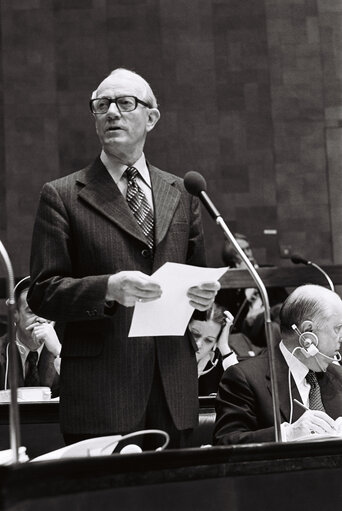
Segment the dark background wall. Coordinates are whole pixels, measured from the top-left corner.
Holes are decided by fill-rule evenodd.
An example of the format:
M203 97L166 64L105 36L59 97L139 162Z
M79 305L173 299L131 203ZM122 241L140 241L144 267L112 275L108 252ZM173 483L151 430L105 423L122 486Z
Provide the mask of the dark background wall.
M147 142L146 155L155 165L180 175L189 170L198 170L206 177L210 194L233 230L245 233L251 240L260 263L292 264L279 256L290 248L319 263L342 263L341 195L342 117L342 1L335 0L1 0L0 107L0 236L11 257L16 275L28 274L31 233L40 189L43 183L80 168L97 155L99 148L87 102L91 92L111 69L122 66L134 69L150 82L159 100L162 118ZM204 211L209 265L221 265L222 236Z

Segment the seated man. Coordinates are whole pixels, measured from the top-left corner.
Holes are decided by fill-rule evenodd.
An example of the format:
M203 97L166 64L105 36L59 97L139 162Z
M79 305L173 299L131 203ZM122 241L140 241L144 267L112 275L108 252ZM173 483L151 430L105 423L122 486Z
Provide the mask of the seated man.
M198 369L199 395L202 396L217 393L219 383L225 369L247 358L254 356L260 352L260 348L254 346L247 337L242 334L236 334L230 335L230 329L234 319L231 314L218 304L214 303L212 307L204 313L198 313L195 310L189 324L189 330L191 335L197 346L196 356Z
M266 347L266 337L264 325L264 307L258 290L254 288L240 288L234 289L222 288L215 299L231 312L235 317L231 332L233 333L242 332L251 340L254 345ZM279 320L279 312L281 304L287 297L287 293L285 289L280 287L272 287L267 289L268 296L271 308L271 317L275 334L278 340L280 335L278 326ZM226 240L223 246L222 257L224 264L231 268L246 269L245 264L230 241ZM251 263L255 268L259 267L254 257L251 245L244 234L235 233L235 237L240 247L248 258Z
M280 314L282 340L275 350L275 361L276 375L278 386L282 441L296 440L311 434L336 434L339 421L334 421L342 415L342 367L338 364L340 344L342 340L342 301L337 294L323 287L315 285L303 285L292 292L283 304ZM275 437L269 364L267 352L259 356L230 367L224 373L218 391L216 407L217 415L214 436L214 443L224 445L232 444L274 441ZM292 381L289 386L289 375Z
M56 370L59 370L59 354L61 349L61 345L54 328L54 323L49 321L34 314L29 307L26 300L28 289L30 285L30 277L25 277L16 286L14 290L16 305L15 317L16 325L16 342L18 350L17 363L18 361L18 387L46 386L51 388L52 397L59 396L59 377ZM9 340L5 334L0 340L0 389L9 389Z

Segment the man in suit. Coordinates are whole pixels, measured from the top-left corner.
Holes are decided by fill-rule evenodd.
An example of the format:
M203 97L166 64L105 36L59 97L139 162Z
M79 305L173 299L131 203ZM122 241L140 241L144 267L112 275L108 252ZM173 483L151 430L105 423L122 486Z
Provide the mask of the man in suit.
M264 308L259 291L255 288L235 289L224 288L219 291L216 300L231 312L235 317L232 329L233 334L241 332L251 340L253 344L262 347L266 347L266 336L264 322ZM271 310L272 327L274 331L274 338L280 341L279 322L279 312L281 305L286 298L288 294L284 288L278 287L272 287L267 289ZM232 268L245 269L246 265L242 260L234 247L228 239L224 243L222 251L222 257L224 264ZM235 237L240 247L248 258L251 263L255 268L259 267L254 255L250 244L246 236L239 233L235 233Z
M338 364L340 344L342 340L342 301L337 294L323 287L314 285L307 285L299 287L289 295L282 307L280 314L282 341L276 348L276 377L278 383L282 441L296 440L312 434L335 434L337 427L335 420L342 415L342 367ZM217 415L214 437L215 444L228 444L273 441L275 437L269 364L268 357L266 353L227 369L222 378L218 391L216 407Z
M30 282L30 277L26 277L18 282L14 290L16 305L15 317L16 325L17 363L18 387L31 386L43 386L50 387L52 397L58 396L59 390L58 362L61 345L55 330L53 323L33 313L29 307L26 299ZM9 382L9 341L7 335L0 338L0 381L1 389L6 389L10 387Z
M185 191L183 180L176 176L162 171L147 162L143 152L146 136L154 128L160 116L155 97L148 83L136 73L123 69L115 69L99 86L92 96L90 104L102 150L100 156L88 167L44 186L37 214L32 241L31 264L32 286L28 297L32 309L51 319L66 322L62 350L60 413L62 430L67 443L95 436L129 432L151 427L167 430L172 438L170 446L181 445L186 432L198 423L197 373L195 347L188 336L127 338L135 303L157 300L163 291L150 275L167 261L205 266L204 246L199 202ZM220 286L217 282L199 284L188 291L190 304L201 311L210 307ZM131 197L137 194L140 200L134 205Z

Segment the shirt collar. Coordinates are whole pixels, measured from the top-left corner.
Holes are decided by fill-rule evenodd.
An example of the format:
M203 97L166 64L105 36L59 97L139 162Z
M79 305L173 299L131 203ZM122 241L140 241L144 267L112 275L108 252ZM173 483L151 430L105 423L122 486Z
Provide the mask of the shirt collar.
M291 372L297 386L302 383L306 376L309 371L308 367L303 364L297 357L288 350L281 340L279 347Z
M17 338L16 343L22 360L24 364L26 360L28 355L31 350L25 345L20 341ZM36 350L38 354L38 361L42 350L44 346L44 343Z
M123 178L123 175L128 166L127 164L124 164L118 160L110 159L103 149L100 156L101 161L108 171L116 184ZM151 181L149 172L144 154L143 152L139 159L132 165L137 169L139 173L139 177L151 188Z

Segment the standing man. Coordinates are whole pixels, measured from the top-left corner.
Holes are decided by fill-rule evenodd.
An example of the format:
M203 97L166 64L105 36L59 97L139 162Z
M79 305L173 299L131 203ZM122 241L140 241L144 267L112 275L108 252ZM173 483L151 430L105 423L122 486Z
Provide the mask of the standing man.
M33 310L51 319L66 322L62 351L60 405L62 431L68 444L93 436L129 432L150 427L164 429L170 433L172 440L170 446L181 446L185 433L197 424L198 413L196 348L188 337L127 338L136 301L146 302L158 299L163 291L150 275L167 261L205 266L204 247L199 202L185 191L182 180L147 163L143 151L146 137L161 117L155 97L148 83L136 73L120 68L113 71L99 86L89 102L102 150L100 156L88 167L43 186L33 234L31 258L32 284L29 295L29 302ZM189 289L188 294L191 306L204 311L211 306L220 284L214 281Z

